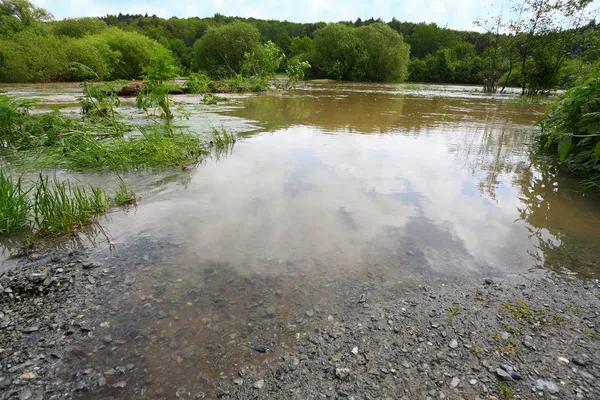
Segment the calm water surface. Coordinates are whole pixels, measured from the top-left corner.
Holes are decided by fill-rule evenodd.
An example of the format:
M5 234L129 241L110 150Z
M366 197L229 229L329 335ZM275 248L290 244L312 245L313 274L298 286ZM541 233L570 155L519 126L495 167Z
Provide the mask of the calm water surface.
M111 248L102 236L94 256L124 274L123 286L91 313L109 323L97 333L117 345L90 344L88 360L73 362L103 370L129 361L139 366L125 389L104 389L99 396L162 396L175 399L175 392L209 390L213 382L244 365L259 364L265 359L249 346L267 342L278 354L309 330L313 323L352 307L362 292L381 300L431 281L475 282L487 276L502 277L551 269L587 277L600 276L600 202L575 193L574 184L528 154L544 105L523 104L512 95L490 98L469 87L312 83L291 92L236 96L218 106L202 106L194 96L176 96L176 101L187 106L191 119L180 123L202 133L215 125L235 130L240 138L231 154L186 172L132 173L124 178L143 198L137 209L113 211L103 223ZM73 113L78 89L72 85L52 85L41 91L32 86L8 87L9 93L43 98L46 104L60 104ZM115 187L114 176L50 171L63 177ZM123 111L133 121L141 117L126 100Z

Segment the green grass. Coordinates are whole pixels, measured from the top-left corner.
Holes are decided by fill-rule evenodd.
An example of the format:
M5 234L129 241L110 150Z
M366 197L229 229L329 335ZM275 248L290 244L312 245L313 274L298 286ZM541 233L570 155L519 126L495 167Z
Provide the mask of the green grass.
M40 175L38 179L32 182L28 182L29 189L24 191L21 179L15 179L0 169L0 235L6 235L20 230L27 231L28 236L26 240L32 243L37 239L49 236L57 236L77 230L96 221L112 205L121 205L132 204L137 201L136 195L127 188L124 182L121 178L119 187L113 199L101 188L91 186L87 187L67 182L60 182L56 179L51 180L47 177Z
M57 145L36 150L35 154L30 152L29 163L38 168L50 166L74 170L100 170L123 171L148 167L156 168L165 167L178 168L197 163L212 152L218 156L231 150L235 142L235 136L223 128L214 128L211 134L207 139L192 133L182 131L171 133L167 128L160 126L140 127L141 134L137 136L119 138L101 139L91 134L83 132L75 132L65 137Z
M48 177L40 176L33 190L33 198L31 204L31 211L34 218L34 227L36 234L41 236L54 235L71 232L95 220L105 212L110 203L110 198L102 189L95 187L86 188L69 182L60 182L55 179L50 186Z
M194 134L184 133L170 133L165 129L156 127L142 129L140 136L128 138L118 138L103 140L82 132L75 133L64 139L60 145L45 148L41 157L37 157L37 166L50 165L75 170L81 170L92 169L121 171L135 168L150 167L176 167L189 162L197 162L207 151L205 145L201 139Z
M27 219L29 211L28 194L22 187L21 177L15 180L0 168L0 234L5 234L14 232L22 229L27 226Z
M122 206L131 205L137 203L137 197L135 192L129 190L126 185L122 178L119 177L119 188L113 197L113 201L115 205Z

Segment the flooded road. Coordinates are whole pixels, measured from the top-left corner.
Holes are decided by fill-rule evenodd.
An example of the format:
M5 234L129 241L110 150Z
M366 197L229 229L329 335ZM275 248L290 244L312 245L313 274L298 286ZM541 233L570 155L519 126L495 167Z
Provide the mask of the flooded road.
M85 347L86 358L69 360L73 369L91 366L104 372L108 385L98 393L98 399L111 395L120 398L188 398L246 366L259 366L311 331L312 321L342 318L346 309L363 294L384 300L432 281L471 282L491 277L544 273L545 268L590 277L600 277L600 202L574 192L574 184L528 153L545 105L523 103L512 95L490 98L470 87L311 83L291 92L236 96L217 106L201 106L195 96L175 96L192 116L180 123L200 132L219 125L237 132L239 139L230 155L206 162L190 172L132 173L123 178L143 199L135 209L113 211L102 223L106 236L100 238L93 257L122 277L122 286L106 289L111 295L97 302L87 313L105 323L95 331L95 341ZM73 174L58 170L58 175L109 186L117 179L107 174ZM76 101L73 88L57 88L58 103L69 106ZM117 366L136 365L124 387ZM266 356L252 349L259 344L273 349ZM129 116L136 114L126 101L123 110Z

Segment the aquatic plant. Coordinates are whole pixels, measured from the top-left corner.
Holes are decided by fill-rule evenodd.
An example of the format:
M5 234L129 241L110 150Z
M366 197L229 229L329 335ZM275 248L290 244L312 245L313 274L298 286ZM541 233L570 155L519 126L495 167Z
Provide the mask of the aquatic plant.
M556 101L546 113L540 122L542 133L539 139L539 148L545 150L549 150L555 154L561 164L567 167L569 171L582 177L590 189L600 189L600 66L593 71L585 82L569 90Z
M56 179L50 184L48 177L44 177L40 174L39 179L32 189L33 197L31 203L31 211L34 221L34 228L38 235L45 236L52 234L60 234L73 231L97 219L99 215L105 212L109 204L110 198L101 188L89 186L89 189L69 182L60 182Z
M51 145L56 142L59 136L66 134L75 129L76 122L63 116L57 111L55 111L40 115L34 115L30 113L31 108L39 101L32 99L25 99L13 98L6 95L0 95L0 148L9 148L20 150L41 146L46 146Z
M184 86L186 90L190 93L195 94L200 94L211 93L215 91L215 87L214 83L210 77L204 72L201 71L196 73L191 73L187 78Z
M169 123L174 117L171 107L170 93L177 90L181 90L179 86L174 84L169 81L177 76L179 72L176 62L170 51L161 46L156 47L152 55L150 64L143 68L144 83L144 87L137 97L137 107L146 111L150 108L159 109L162 117Z
M119 206L123 206L135 204L137 203L137 197L135 192L129 190L121 177L119 177L119 188L115 194L113 198L113 203Z
M55 146L44 149L43 156L31 161L35 164L57 166L75 170L96 169L113 170L117 171L145 167L175 167L188 162L199 159L207 152L205 144L199 137L193 134L184 132L171 132L168 128L159 126L150 126L146 127L138 127L140 134L126 138L99 139L92 135L84 132L77 132L63 138L60 144Z
M124 81L116 81L112 82L103 82L99 84L92 84L84 81L81 85L83 89L83 96L80 100L81 108L81 113L86 116L92 118L98 118L107 120L117 128L116 123L118 114L115 109L121 104L120 99L117 94L118 92L125 83Z
M21 178L15 180L0 168L0 234L11 233L24 228L27 226L27 220L29 209L29 205L27 196L28 192L23 190Z

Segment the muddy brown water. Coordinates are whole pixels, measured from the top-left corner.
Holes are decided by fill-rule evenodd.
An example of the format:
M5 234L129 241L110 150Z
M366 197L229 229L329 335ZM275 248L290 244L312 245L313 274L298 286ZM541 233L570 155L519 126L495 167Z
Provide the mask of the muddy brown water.
M355 304L361 293L383 300L432 281L470 282L492 277L538 274L550 269L587 278L600 276L600 202L578 193L572 180L557 173L542 160L530 157L529 150L545 105L523 103L513 94L489 97L472 87L419 85L308 83L291 92L233 96L218 106L201 106L196 96L175 96L191 117L178 123L201 133L219 125L237 132L239 139L230 155L207 161L191 171L132 172L123 178L143 199L136 208L112 211L102 222L105 234L97 238L93 257L123 273L123 285L112 289L110 298L99 303L90 313L103 324L94 332L98 340L86 348L88 359L73 361L72 369L91 367L101 371L129 363L136 365L124 388L104 388L98 395L131 398L192 396L245 366L256 367L280 354L322 320L341 318L349 304ZM75 85L24 85L3 87L12 95L42 98L44 106L57 105L74 114L79 88ZM44 171L65 178L116 188L116 178L110 174ZM129 120L140 121L144 117L125 100L122 110ZM270 356L256 353L251 347L260 344L274 348ZM124 378L107 375L108 386Z

